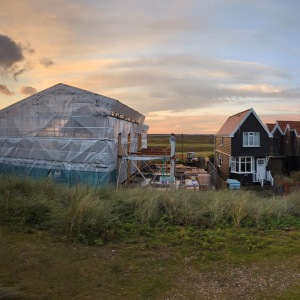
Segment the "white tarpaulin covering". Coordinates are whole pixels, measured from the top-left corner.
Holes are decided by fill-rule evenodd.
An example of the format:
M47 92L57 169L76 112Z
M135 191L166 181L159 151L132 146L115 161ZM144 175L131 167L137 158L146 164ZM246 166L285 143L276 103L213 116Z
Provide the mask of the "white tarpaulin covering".
M170 157L168 156L142 156L131 155L127 156L124 156L123 159L126 159L132 161L147 161L160 160L165 161L170 159Z
M74 180L96 184L101 183L111 183L116 180L118 152L118 147L122 148L122 154L127 154L128 149L134 152L147 147L146 140L146 133L147 127L144 123L144 116L116 100L80 89L62 84L61 83L25 99L0 111L0 169L2 173L11 170L16 172L39 176L52 176L59 180L74 184ZM121 162L119 182L125 180L128 172L126 163ZM89 178L84 178L87 173Z

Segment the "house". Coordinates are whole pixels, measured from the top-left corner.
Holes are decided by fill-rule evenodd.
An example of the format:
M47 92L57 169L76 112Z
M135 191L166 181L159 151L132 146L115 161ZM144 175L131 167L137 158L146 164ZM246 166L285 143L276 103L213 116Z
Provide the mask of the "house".
M280 174L289 175L291 171L300 171L300 121L276 121L276 123L267 125L273 137L271 144L270 163L270 167L272 171L272 174Z
M266 125L265 126L252 108L245 111L241 112L229 117L220 129L215 136L215 164L219 174L224 180L231 179L236 179L241 182L242 185L255 184L255 183L263 185L267 181L273 182L271 174L267 166L269 160L272 134L271 134Z
M114 99L60 83L56 85L0 110L0 170L2 174L12 173L20 175L28 175L38 178L49 176L60 182L65 182L69 184L86 183L95 185L100 184L112 184L126 180L130 175L136 171L134 165L122 159L122 156L131 152L135 152L147 147L147 127L144 123L145 117L137 111Z

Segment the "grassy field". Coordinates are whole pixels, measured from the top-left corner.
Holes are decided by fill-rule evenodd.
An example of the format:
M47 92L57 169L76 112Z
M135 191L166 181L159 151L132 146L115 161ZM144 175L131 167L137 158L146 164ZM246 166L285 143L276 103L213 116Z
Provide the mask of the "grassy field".
M300 299L300 198L298 193L282 197L275 196L263 197L257 193L241 190L236 191L198 192L169 190L157 191L150 188L116 189L109 187L98 188L79 186L69 188L56 184L49 180L39 181L2 176L0 180L0 299L237 299Z
M185 134L183 135L176 135L176 153L177 157L181 158L182 154L185 159L186 157L186 152L195 152L197 156L208 156L214 153L214 135L191 135ZM170 147L169 139L170 135L156 134L148 134L148 147L151 148L153 147L166 148Z
M224 229L220 231L184 229L174 229L170 232L160 232L146 231L143 236L128 235L125 240L98 246L92 246L64 241L44 231L28 229L26 226L18 227L1 226L0 231L1 244L0 251L1 268L0 279L0 299L162 299L250 299L299 299L300 293L299 275L300 259L299 249L300 235L299 230L284 230Z

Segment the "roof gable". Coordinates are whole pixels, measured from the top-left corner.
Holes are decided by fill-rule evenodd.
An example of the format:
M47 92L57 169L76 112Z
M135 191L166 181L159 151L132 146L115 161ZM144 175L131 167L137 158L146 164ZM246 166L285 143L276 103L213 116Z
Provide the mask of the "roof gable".
M0 111L0 116L12 111L18 109L31 106L45 106L48 115L49 113L50 106L52 106L52 110L56 115L58 109L62 110L65 115L66 112L65 107L72 104L72 110L80 111L81 107L88 106L92 116L95 115L110 116L132 121L135 123L143 123L145 117L140 113L117 100L82 89L60 83L53 86L15 103L1 110ZM74 111L70 111L69 114L73 115ZM66 100L66 104L62 102Z
M284 134L282 130L278 124L277 123L275 124L266 124L268 128L268 129L272 135L273 134L274 134L277 129L280 133L282 135Z
M217 135L227 135L229 136L237 127L241 125L241 122L243 122L246 115L247 117L248 115L250 110L247 110L231 116L230 116L223 125L220 129L216 134Z
M231 137L233 137L236 132L245 121L250 115L251 114L253 114L260 124L264 130L265 130L269 137L272 137L272 135L268 129L268 127L264 125L253 109L252 108L245 111L241 112L229 117L225 123L223 125L216 135L221 135Z
M285 121L279 120L281 121L277 121L278 126L281 128L282 134L285 134L287 130L294 130L297 136L300 136L300 121Z
M273 124L274 123L270 124L272 123L266 123L266 125L269 131L272 132L273 128L274 129L276 125L275 123Z

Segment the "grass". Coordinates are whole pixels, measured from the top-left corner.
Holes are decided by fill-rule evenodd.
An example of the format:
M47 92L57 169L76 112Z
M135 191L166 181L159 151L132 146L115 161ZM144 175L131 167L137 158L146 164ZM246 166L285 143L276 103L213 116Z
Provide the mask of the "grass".
M1 245L0 251L1 265L0 282L8 295L20 295L21 299L82 299L86 298L99 299L209 299L218 295L223 299L232 299L240 284L242 299L273 299L282 295L287 299L296 299L299 295L299 280L297 276L300 262L299 251L300 231L290 231L274 230L268 231L239 229L235 231L228 229L216 231L208 230L177 229L170 232L157 232L155 236L143 236L137 240L131 237L121 242L108 243L100 247L62 241L44 231L35 230L30 232L27 227L5 226L0 229ZM244 290L242 284L244 279L248 281L248 289ZM294 294L294 298L288 296Z
M111 187L98 188L85 186L65 187L48 180L38 181L2 176L0 180L0 266L0 299L181 299L233 299L238 295L243 299L298 299L300 295L299 277L300 257L299 247L300 237L300 199L298 194L281 197L273 196L263 197L248 191L193 192L185 191L156 191L152 189L115 189Z

